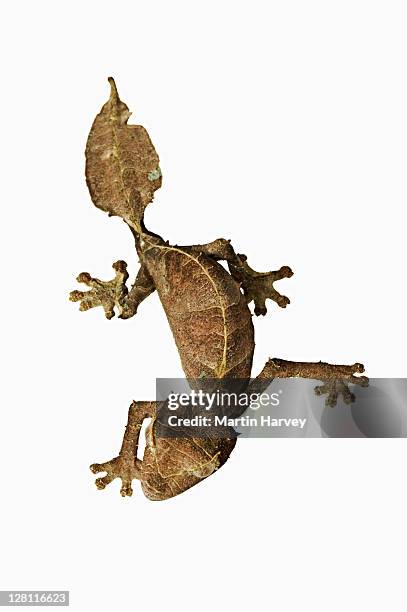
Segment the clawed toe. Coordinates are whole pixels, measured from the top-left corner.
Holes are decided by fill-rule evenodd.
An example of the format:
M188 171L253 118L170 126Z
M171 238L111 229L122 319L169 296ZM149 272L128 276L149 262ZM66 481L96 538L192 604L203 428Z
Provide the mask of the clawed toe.
M90 466L90 470L95 474L102 472L107 471L107 466L111 463L109 462L105 463L101 463L103 464L95 463Z
M122 497L129 496L129 497L132 496L133 491L130 483L126 483L128 484L123 484L120 490L120 493Z
M95 474L102 472L106 472L105 476L97 478L95 482L97 489L102 490L114 480L119 477L122 481L120 493L123 497L132 495L133 491L131 485L132 480L138 477L138 471L137 466L134 462L130 463L129 460L119 456L105 463L95 463L90 466L90 470Z
M111 474L107 474L106 476L99 478L98 477L95 481L96 487L100 490L102 490L109 484L113 481L115 477Z

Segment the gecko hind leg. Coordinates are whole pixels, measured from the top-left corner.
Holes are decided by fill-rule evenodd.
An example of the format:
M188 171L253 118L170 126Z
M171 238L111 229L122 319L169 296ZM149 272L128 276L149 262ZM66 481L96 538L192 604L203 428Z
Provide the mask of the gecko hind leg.
M266 300L270 299L276 302L281 308L285 308L290 302L289 298L280 294L274 287L274 282L285 278L289 278L294 274L290 267L284 266L277 271L263 272L257 272L248 265L246 255L236 253L229 240L219 238L210 243L202 245L194 245L189 248L193 251L204 254L216 260L225 260L228 264L229 270L232 277L239 283L243 290L246 298L247 303L254 302L256 316L267 314Z
M106 472L106 476L97 478L95 483L98 489L102 490L116 478L120 478L122 482L120 493L123 497L132 495L132 488L131 484L133 479L140 479L140 473L142 461L137 457L138 442L143 421L147 418L152 417L155 413L155 402L132 402L129 409L128 416L128 420L124 435L122 444L119 455L111 460L103 463L95 463L90 466L90 470L95 474Z
M126 319L132 317L137 311L139 304L155 290L155 286L151 277L144 266L140 268L135 281L129 292L126 285L128 279L127 264L123 261L118 261L113 264L113 268L116 272L115 277L109 281L102 281L93 277L88 272L83 272L77 277L77 281L85 284L90 287L90 291L83 292L75 290L70 293L70 300L74 302L80 301L80 310L85 311L98 306L102 306L104 310L106 318L111 319L115 314L115 307L118 309L120 318Z
M362 374L364 371L364 367L361 363L356 363L352 365L335 365L322 362L295 362L274 358L268 361L259 375L253 382L254 385L261 383L261 379L267 379L297 377L301 378L321 380L324 385L316 386L314 390L317 395L327 395L325 405L333 407L337 404L338 395L342 395L344 401L347 405L355 401L355 396L350 390L348 385L351 383L359 385L367 388L369 381L366 376L358 376L354 374Z

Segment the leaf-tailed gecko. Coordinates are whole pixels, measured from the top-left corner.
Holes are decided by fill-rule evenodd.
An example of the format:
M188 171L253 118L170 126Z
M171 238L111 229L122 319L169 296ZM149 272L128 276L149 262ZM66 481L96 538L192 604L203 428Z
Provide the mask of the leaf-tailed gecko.
M94 120L86 145L86 180L93 203L108 214L121 217L133 233L141 268L131 289L127 289L128 274L124 260L113 263L115 275L111 281L103 281L82 272L76 280L89 286L89 291L72 291L69 297L73 301L80 301L80 311L101 306L109 320L117 313L120 318L127 319L135 315L140 304L153 292L157 291L175 340L185 375L189 380L201 377L250 379L255 344L252 317L248 304L254 302L254 315L266 314L266 300L271 299L284 309L290 301L274 288L275 281L293 276L292 270L285 266L276 271L260 273L250 268L245 255L237 254L229 240L219 238L208 244L185 246L172 246L144 225L144 211L162 182L158 156L146 130L141 125L128 125L129 109L120 99L113 78L109 78L111 90L109 99ZM139 479L144 493L150 500L163 500L183 492L213 473L226 462L236 443L235 437L196 439L159 437L155 435L156 401L133 401L129 409L128 420L121 449L117 457L109 461L90 465L93 473L106 472L105 476L96 479L97 488L103 489L117 477L122 481L121 496L132 495L132 479ZM321 362L305 363L272 358L268 360L255 382L285 377L298 377L324 380L324 384L316 390L327 395L326 404L335 405L339 393L348 404L354 399L346 382L367 385L367 377L354 375L364 372L362 364L334 365ZM142 423L147 418L152 418L146 432L146 445L142 461L137 458L137 447ZM219 261L226 261L229 272L221 265Z

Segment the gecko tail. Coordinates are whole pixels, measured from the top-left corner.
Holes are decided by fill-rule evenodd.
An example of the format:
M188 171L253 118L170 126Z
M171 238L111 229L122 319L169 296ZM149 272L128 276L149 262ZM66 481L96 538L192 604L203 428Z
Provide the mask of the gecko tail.
M140 125L128 125L128 120L131 114L126 104L121 100L113 77L109 77L110 96L93 122L86 145L86 180L93 203L110 215L119 216L138 232L141 228L145 209L152 201L156 190L161 187L162 178L158 155L145 128Z

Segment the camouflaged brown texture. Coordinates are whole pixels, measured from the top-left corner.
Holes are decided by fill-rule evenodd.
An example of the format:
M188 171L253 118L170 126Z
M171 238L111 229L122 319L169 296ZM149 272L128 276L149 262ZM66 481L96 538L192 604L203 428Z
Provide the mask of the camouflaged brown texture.
M154 425L148 428L146 439L146 446L143 458L140 478L142 489L146 497L154 501L164 500L179 494L187 490L212 474L226 462L236 443L236 439L184 438L153 438Z
M73 291L70 298L80 302L81 311L102 305L107 318L114 316L116 308L123 319L134 315L139 304L151 293L157 289L172 329L187 377L233 377L247 379L250 374L254 345L253 327L247 303L254 301L256 315L265 314L267 298L284 308L290 300L279 294L273 286L274 281L292 276L292 270L285 265L276 272L258 273L249 266L244 255L237 255L229 241L222 238L205 245L186 247L171 246L144 228L143 211L161 184L161 173L156 152L144 127L126 125L130 114L127 107L119 98L114 81L110 77L111 97L94 121L86 146L86 178L94 204L111 215L121 216L130 227L136 240L141 267L132 289L128 291L126 283L128 277L125 262L114 263L115 278L110 281L102 281L83 272L77 279L90 287L88 292ZM106 476L97 479L96 484L101 490L116 478L122 479L121 495L132 495L131 480L138 477L147 498L161 500L179 494L213 473L226 461L236 443L235 438L169 439L155 437L155 402L133 402L129 410L129 418L119 456L103 464L92 464L93 473L106 472ZM274 377L298 376L323 380L324 384L316 389L317 393L329 395L325 403L334 406L340 393L347 402L353 399L345 381L367 384L367 378L353 376L364 371L362 365L338 366L320 362L306 363L273 359L268 362L257 379L252 382L250 389L263 390ZM153 420L148 429L146 448L142 462L136 456L142 422L150 416ZM230 275L216 261L228 261Z
M342 378L357 384L365 385L367 381L366 377L355 376L355 373L359 374L364 372L364 367L361 363L356 363L352 365L333 365L323 362L294 362L276 358L268 360L262 371L259 375L259 378L285 378L290 377L313 378L328 380Z
M145 128L139 125L126 125L130 115L127 105L120 100L114 80L110 77L111 94L94 121L86 144L86 180L93 203L98 207L112 215L120 216L138 229L145 207L152 201L155 190L161 187L162 180L159 165L159 158Z
M276 358L268 360L263 369L252 385L253 390L256 386L258 380L261 384L262 379L269 381L275 378L288 378L297 377L307 379L313 379L323 381L323 385L318 386L314 388L316 395L326 395L325 404L331 407L336 407L338 396L341 396L346 404L351 404L356 398L347 385L351 383L364 387L368 387L369 379L365 376L357 376L354 374L362 374L365 369L362 363L356 363L352 365L335 365L320 361L318 362L294 362Z
M130 405L128 420L121 449L118 456L104 463L91 464L90 468L93 473L107 472L105 476L96 479L96 487L101 490L118 477L122 482L120 492L123 497L132 495L132 480L136 478L140 480L144 494L151 500L156 501L167 499L185 491L213 473L226 462L236 443L236 438L197 439L199 438L156 438L155 434L156 402L134 402ZM146 445L142 461L136 457L142 423L147 417L152 419L146 430Z
M151 242L144 236L142 249L143 261L152 277L168 319L178 350L186 378L221 378L225 377L240 378L250 377L254 347L254 331L251 315L244 296L236 282L220 264L206 256L185 247L174 247L162 242Z

